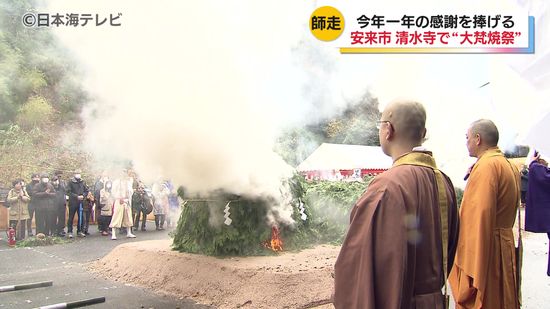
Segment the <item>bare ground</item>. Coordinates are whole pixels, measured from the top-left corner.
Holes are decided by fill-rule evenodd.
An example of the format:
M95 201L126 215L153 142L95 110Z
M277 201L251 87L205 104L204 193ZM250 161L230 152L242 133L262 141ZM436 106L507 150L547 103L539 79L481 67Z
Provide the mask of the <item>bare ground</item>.
M190 298L197 302L220 308L332 308L332 305L325 305L329 300L333 287L332 270L340 247L323 245L297 252L283 252L276 256L220 258L171 251L171 240L155 240L128 243L118 246L106 256L90 265L90 269L112 279L152 289L157 292L171 294L183 298Z
M197 302L220 308L333 308L332 305L314 306L325 302L329 299L333 286L333 280L330 275L339 250L336 246L323 245L297 253L285 252L278 256L264 257L245 257L220 259L206 256L174 252L170 250L171 240L133 242L120 245L103 258L91 264L89 268L114 280L148 288L160 293L170 294L182 298L190 298ZM550 302L550 280L546 273L549 246L547 235L523 232L524 248L523 278L522 282L523 308L546 308ZM449 308L454 308L453 302Z

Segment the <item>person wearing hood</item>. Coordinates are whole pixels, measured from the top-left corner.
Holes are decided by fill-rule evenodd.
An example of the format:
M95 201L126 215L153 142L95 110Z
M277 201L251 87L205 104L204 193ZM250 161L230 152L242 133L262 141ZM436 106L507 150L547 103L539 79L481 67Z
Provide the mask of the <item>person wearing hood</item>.
M40 182L33 187L33 198L35 199L36 215L36 228L37 234L42 233L47 236L54 235L55 233L55 211L54 200L56 195L54 186L49 181L49 176L46 174L42 174L40 178Z
M35 202L33 199L33 187L40 182L40 175L37 173L33 173L31 177L31 182L27 184L26 188L25 188L30 198L30 201L28 205L28 211L29 217L27 220L27 233L29 237L32 237L33 235L32 227L32 223L35 211Z
M67 194L69 197L69 214L67 222L67 232L69 238L73 238L73 222L76 213L79 224L78 222L77 226L77 235L81 237L85 237L86 236L81 229L82 215L82 210L84 206L84 200L87 195L89 191L85 183L82 179L80 169L74 172L74 176L68 184L67 190Z

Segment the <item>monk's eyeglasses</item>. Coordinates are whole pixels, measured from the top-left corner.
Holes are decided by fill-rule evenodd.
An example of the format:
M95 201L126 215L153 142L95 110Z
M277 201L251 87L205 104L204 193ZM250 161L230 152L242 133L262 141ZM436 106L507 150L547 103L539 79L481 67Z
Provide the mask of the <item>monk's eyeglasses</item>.
M391 122L390 121L380 120L381 121L377 121L376 124L376 128L379 129L381 128L381 124L383 123L387 123L391 124Z

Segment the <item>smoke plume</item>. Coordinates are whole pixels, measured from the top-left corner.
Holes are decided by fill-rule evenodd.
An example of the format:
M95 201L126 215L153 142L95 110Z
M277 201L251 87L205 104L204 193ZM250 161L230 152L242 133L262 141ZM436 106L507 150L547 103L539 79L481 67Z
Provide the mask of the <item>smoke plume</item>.
M152 181L161 176L186 187L189 192L202 193L220 189L236 194L253 197L264 196L279 197L280 180L291 175L292 171L272 150L277 120L271 116L282 114L277 106L286 104L272 99L285 90L285 84L270 85L279 62L289 66L290 48L299 41L293 34L306 24L303 16L288 11L304 11L293 2L260 4L251 1L241 4L217 2L184 3L175 1L147 2L93 2L76 1L70 4L52 1L48 7L49 12L90 12L105 16L121 14L121 27L67 28L57 30L60 37L75 53L87 70L87 87L95 99L84 110L82 116L85 124L86 146L104 161L117 161L131 160L142 179Z
M121 13L121 27L66 27L55 30L59 36L83 63L88 77L86 85L95 99L83 111L87 147L102 161L132 160L139 174L146 180L169 178L193 192L206 192L222 188L236 194L255 196L280 196L280 180L293 171L271 150L279 129L289 124L306 124L328 115L370 89L383 104L396 97L411 97L425 104L428 114L429 147L434 151L440 167L450 175L458 186L472 159L467 157L464 135L469 124L479 118L493 118L505 136L517 137L517 101L503 95L495 98L494 93L502 93L507 86L505 79L514 74L502 75L506 62L494 55L339 55L336 49L312 38L307 28L307 19L316 7L326 4L339 5L328 1L227 2L217 1L186 2L176 1L49 1L47 9L51 13L90 13L105 15ZM500 1L485 1L483 7L499 9ZM421 1L424 7L439 7L436 1ZM388 7L402 7L403 1L388 1ZM488 81L490 86L479 88Z

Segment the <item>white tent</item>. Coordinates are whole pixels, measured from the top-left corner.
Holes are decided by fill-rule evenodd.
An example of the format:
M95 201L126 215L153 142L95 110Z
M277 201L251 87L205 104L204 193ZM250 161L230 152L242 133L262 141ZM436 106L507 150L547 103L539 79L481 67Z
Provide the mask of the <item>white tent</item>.
M365 146L357 145L335 144L323 143L306 159L302 163L298 165L297 169L299 172L314 171L342 170L365 169L387 169L391 167L392 163L392 159L384 154L380 146Z

